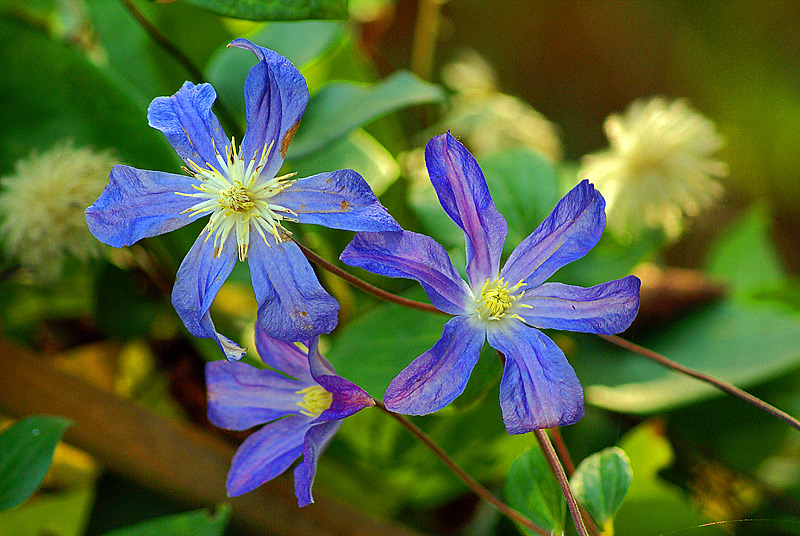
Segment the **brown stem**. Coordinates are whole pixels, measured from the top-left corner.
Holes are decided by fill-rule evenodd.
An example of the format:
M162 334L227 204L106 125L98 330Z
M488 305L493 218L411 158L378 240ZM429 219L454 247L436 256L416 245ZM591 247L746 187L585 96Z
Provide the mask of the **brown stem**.
M140 25L163 50L184 67L191 77L199 83L205 81L203 74L197 66L195 66L191 59L187 56L172 43L167 36L160 31L144 14L132 0L120 0L127 10L137 21ZM217 111L227 126L237 139L242 139L242 134L233 116L225 106L218 100L214 103Z
M553 427L548 430L551 436L560 459L564 467L565 472L568 477L571 477L575 470L575 466L558 427Z
M398 296L378 288L348 273L332 264L296 240L294 240L308 259L324 269L348 282L355 287L360 289L380 299L412 309L444 315L448 315L430 304L404 298Z
M441 6L448 0L418 0L417 13L410 62L412 71L420 77L426 80L430 80L433 64L434 53L439 34L440 22L440 15Z
M560 486L565 497L577 530L579 536L590 536L584 524L581 509L574 497L571 491L567 477L545 430L534 430L534 434L547 461Z
M441 459L454 474L474 493L481 499L495 508L501 513L513 521L543 536L550 536L550 532L536 525L529 519L500 500L462 469L424 432L405 417L401 415L388 410L382 402L376 400L376 406L397 421Z
M778 409L741 389L723 380L718 379L710 375L697 371L673 361L660 354L614 335L598 335L603 339L628 350L648 358L664 366L709 384L752 405L800 430L800 421L783 411Z

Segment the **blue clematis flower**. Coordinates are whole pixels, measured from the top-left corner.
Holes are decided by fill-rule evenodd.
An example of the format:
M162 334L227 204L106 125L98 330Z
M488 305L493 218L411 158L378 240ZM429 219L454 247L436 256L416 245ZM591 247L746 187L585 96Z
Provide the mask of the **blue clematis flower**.
M208 419L218 427L234 430L245 430L257 425L267 424L244 441L234 456L227 481L227 493L232 497L248 492L282 473L302 454L304 459L295 469L295 492L301 507L313 502L311 490L319 457L345 418L375 404L374 400L358 386L336 375L328 361L318 353L317 338L308 342L308 353L302 352L297 345L272 339L261 330L256 331L256 346L263 361L287 375L270 370L256 368L244 363L223 360L207 363Z
M431 238L414 232L358 233L340 257L345 263L387 276L417 279L422 284L434 306L455 316L445 324L442 338L429 350L417 358L391 382L384 396L387 409L404 414L426 414L443 408L463 392L485 340L506 357L500 388L500 400L505 426L512 435L577 422L583 415L583 391L577 376L558 346L537 328L548 328L606 334L621 332L629 326L638 311L640 281L634 275L589 288L544 282L560 267L585 255L598 242L605 224L604 199L587 180L580 183L562 199L541 225L517 246L501 270L500 259L508 225L495 206L482 173L471 153L448 133L431 139L425 150L427 168L443 208L465 233L468 283L461 278L443 247Z
M297 180L291 175L276 176L308 101L308 90L302 75L285 57L239 38L228 45L253 51L259 61L249 72L245 85L247 130L240 148L227 138L211 108L216 96L212 85L186 82L174 96L155 98L148 110L149 125L161 131L185 163L188 176L156 171L145 171L121 165L112 168L109 183L97 201L86 210L86 219L92 233L101 241L118 248L178 228L210 214L209 221L178 270L171 300L188 330L195 336L214 338L229 359L239 359L245 351L215 330L208 308L238 259L248 261L258 305L258 324L272 336L285 341L305 340L332 330L337 323L338 302L321 287L311 267L282 224L286 221L317 224L333 228L360 231L400 230L360 175L351 170L341 170Z

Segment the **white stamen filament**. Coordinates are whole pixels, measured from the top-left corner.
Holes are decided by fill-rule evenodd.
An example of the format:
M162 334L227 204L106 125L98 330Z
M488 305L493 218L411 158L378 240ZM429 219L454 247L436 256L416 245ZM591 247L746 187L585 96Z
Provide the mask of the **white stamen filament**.
M246 166L241 153L237 149L233 137L223 157L214 145L218 168L207 161L203 167L188 159L189 168L184 167L185 171L202 182L192 187L198 192L189 194L181 192L174 192L179 195L198 198L199 202L181 213L191 216L206 213L212 214L204 230L207 234L206 241L214 235L214 257L219 257L230 232L235 231L239 261L245 261L249 252L251 228L267 243L267 232L279 242L290 233L280 224L283 220L296 221L297 214L285 207L269 202L273 197L293 184L294 173L265 180L259 175L266 163L274 143L265 146L260 156L256 154Z

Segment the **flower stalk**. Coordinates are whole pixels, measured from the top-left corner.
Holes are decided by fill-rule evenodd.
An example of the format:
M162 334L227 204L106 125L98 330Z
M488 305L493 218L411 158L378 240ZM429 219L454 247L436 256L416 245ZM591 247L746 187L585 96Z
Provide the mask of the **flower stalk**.
M382 402L376 400L376 407L396 420L443 461L452 472L476 495L506 517L538 534L545 536L550 536L550 532L536 525L529 519L503 502L463 470L426 434L403 415L388 410Z

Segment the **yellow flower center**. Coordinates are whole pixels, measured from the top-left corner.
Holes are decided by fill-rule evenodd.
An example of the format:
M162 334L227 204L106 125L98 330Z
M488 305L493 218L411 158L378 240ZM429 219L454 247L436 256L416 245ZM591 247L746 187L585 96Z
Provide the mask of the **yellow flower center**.
M251 197L250 191L237 181L227 189L220 191L218 201L221 206L236 212L246 212L253 208L255 204Z
M301 408L300 413L311 417L317 417L330 407L332 402L332 394L319 385L314 385L298 391L295 393L304 395L304 399L296 404Z
M274 196L293 184L290 179L294 174L266 179L259 176L266 163L273 144L265 146L259 157L258 153L246 165L232 138L224 159L214 146L217 159L216 164L206 163L204 168L189 159L189 168L183 169L202 183L192 186L198 192L190 194L175 192L179 195L198 198L199 202L183 212L191 216L209 212L211 216L204 230L207 240L214 235L214 257L219 257L223 246L231 231L235 232L239 260L246 260L249 248L251 230L255 230L266 243L266 234L271 234L278 243L290 234L282 225L281 221L297 221L294 212L271 201Z
M488 279L484 282L481 288L479 298L475 301L476 309L476 313L479 319L486 321L491 321L498 320L506 315L507 311L511 309L515 302L524 295L524 291L518 294L515 293L525 284L521 281L510 289L502 277L501 278L492 280ZM516 318L522 321L522 318L515 314L510 314L509 317Z

